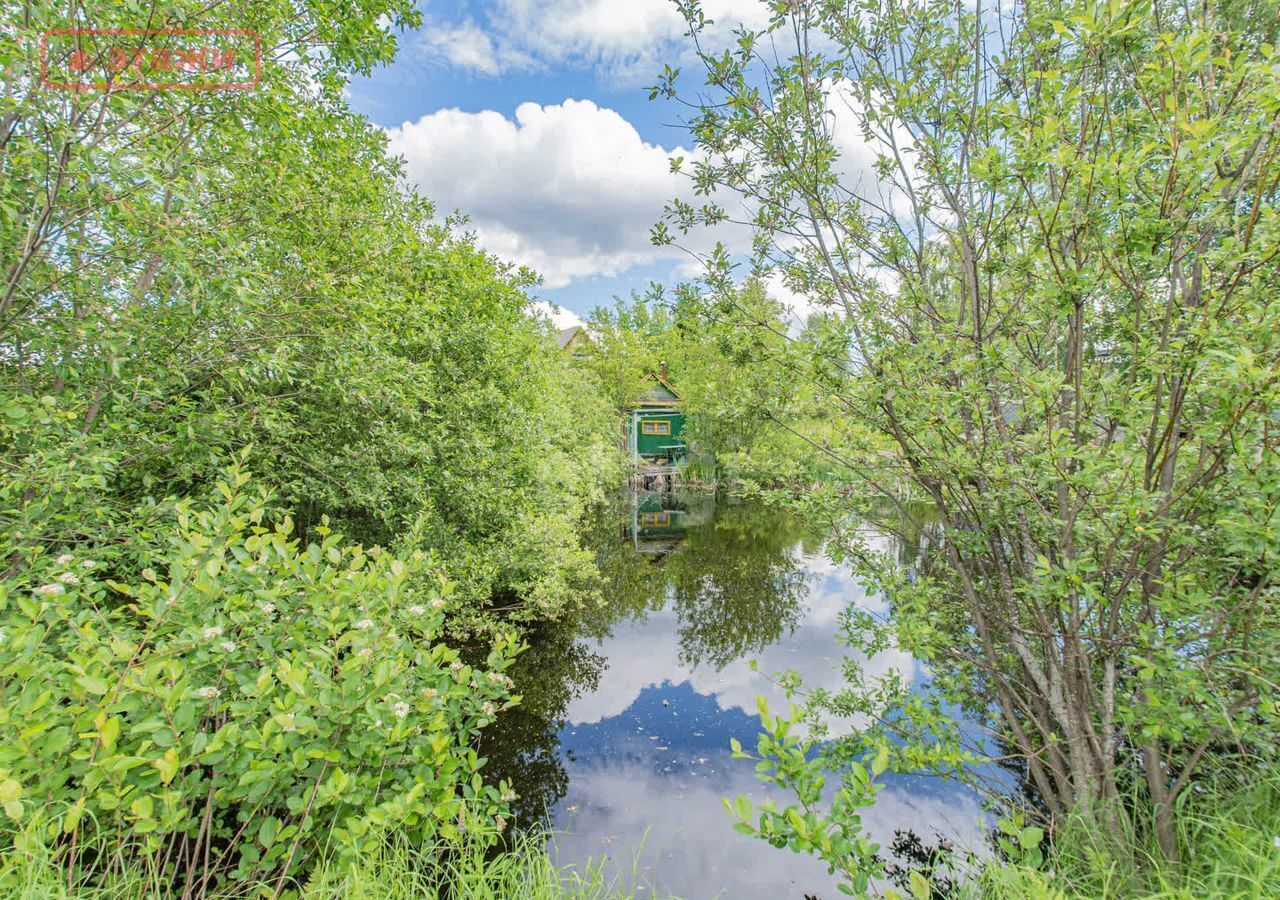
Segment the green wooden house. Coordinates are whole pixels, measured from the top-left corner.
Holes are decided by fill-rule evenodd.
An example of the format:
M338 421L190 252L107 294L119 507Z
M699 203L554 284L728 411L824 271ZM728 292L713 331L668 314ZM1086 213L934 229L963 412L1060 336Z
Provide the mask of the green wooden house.
M636 464L675 464L681 461L686 453L682 436L686 418L680 409L680 396L662 374L650 373L644 378L644 391L629 415L628 424L629 449Z

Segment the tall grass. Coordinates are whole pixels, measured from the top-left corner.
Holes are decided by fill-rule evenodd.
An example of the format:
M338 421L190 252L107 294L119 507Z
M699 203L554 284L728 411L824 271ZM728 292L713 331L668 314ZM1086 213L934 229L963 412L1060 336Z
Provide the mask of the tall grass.
M517 838L512 848L499 855L485 852L485 841L458 847L439 847L422 851L397 841L388 841L379 852L366 855L344 866L329 865L321 867L301 895L306 900L513 900L632 900L638 886L634 867L627 882L606 876L602 860L581 868L556 866L547 855L544 835L528 835Z
M987 866L982 877L982 896L1000 900L1031 898L1141 898L1145 900L1217 900L1221 898L1272 900L1280 896L1280 770L1260 771L1248 781L1225 780L1185 794L1179 808L1181 861L1176 866L1161 859L1149 828L1137 828L1128 835L1122 852L1081 820L1069 821L1058 829L1048 861L1039 871L996 862Z
M497 855L486 851L488 840L417 848L392 836L377 849L349 861L322 861L305 885L286 894L304 900L554 900L633 900L639 888L646 899L653 894L638 882L634 868L626 880L607 876L602 860L581 868L556 866L546 854L544 835L519 836L508 851ZM27 849L7 851L0 859L0 898L19 900L147 900L180 896L181 890L160 883L147 871L95 873L91 879L85 873L67 872L48 849L28 833L20 843ZM275 885L245 884L208 893L209 900L234 900L275 896Z
M993 861L958 886L960 897L988 900L1205 900L1273 900L1280 897L1280 771L1271 771L1245 783L1224 781L1187 795L1180 809L1182 862L1176 867L1161 860L1148 829L1133 829L1119 850L1081 819L1060 825L1046 863L1038 869ZM493 854L487 839L417 848L393 836L373 850L354 859L320 861L307 883L289 894L303 900L630 900L654 896L633 870L622 877L609 876L602 860L583 867L559 867L548 857L546 834L519 836L505 853ZM0 859L0 898L19 900L150 900L181 895L149 872L108 867L105 874L68 873L51 852L28 832L19 843L27 849L7 851ZM249 884L210 893L212 900L273 897L275 885Z

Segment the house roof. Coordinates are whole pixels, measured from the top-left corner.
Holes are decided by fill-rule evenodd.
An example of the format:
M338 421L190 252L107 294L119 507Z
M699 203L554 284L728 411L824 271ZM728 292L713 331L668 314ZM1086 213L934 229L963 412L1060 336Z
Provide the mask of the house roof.
M556 334L556 341L559 348L563 349L583 330L582 326L575 325L561 330Z
M639 401L640 405L660 405L664 406L681 399L680 394L670 384L666 379L654 372L649 372L642 380L642 384L652 382L641 395Z

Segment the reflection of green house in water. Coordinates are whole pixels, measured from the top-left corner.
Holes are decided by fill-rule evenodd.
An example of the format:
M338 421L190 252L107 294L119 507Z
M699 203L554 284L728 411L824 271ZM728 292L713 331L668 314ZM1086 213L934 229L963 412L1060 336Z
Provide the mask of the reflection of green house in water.
M662 560L679 546L688 528L710 520L714 512L714 498L683 494L636 493L632 495L632 517L629 535L637 552L657 560Z
M686 450L682 437L685 419L680 409L680 396L661 374L649 373L643 381L644 391L629 414L628 425L628 445L634 461L638 464L651 463L670 465L682 461Z

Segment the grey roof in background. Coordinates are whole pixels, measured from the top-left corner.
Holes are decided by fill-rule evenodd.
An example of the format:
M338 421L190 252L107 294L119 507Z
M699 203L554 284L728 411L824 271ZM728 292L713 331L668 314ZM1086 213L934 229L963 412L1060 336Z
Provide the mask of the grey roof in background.
M572 326L558 332L556 338L557 344L559 348L563 349L582 328L582 326Z

